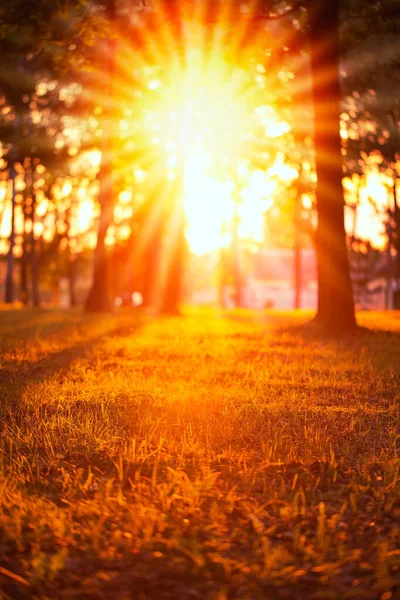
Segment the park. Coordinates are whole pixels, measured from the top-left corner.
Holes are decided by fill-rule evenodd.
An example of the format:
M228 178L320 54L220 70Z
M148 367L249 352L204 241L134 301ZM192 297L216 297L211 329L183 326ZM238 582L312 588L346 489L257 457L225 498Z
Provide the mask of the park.
M0 553L0 599L175 600L400 600L400 121L399 8L395 0L251 0L69 0L11 0L0 7Z

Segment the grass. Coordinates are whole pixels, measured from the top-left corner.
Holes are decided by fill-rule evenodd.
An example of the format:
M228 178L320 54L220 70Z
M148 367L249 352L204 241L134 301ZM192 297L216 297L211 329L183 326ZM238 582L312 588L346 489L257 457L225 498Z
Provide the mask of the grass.
M359 319L365 330L339 339L321 337L316 330L302 326L309 316L305 313L188 311L185 317L156 320L125 312L111 317L85 316L72 312L0 311L0 342L2 353L0 376L0 598L181 600L198 599L332 599L395 600L400 598L400 412L400 313L365 313Z

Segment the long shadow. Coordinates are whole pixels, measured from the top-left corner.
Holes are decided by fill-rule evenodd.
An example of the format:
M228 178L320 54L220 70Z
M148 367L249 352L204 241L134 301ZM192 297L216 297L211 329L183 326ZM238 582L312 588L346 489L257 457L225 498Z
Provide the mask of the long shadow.
M327 344L335 346L338 352L347 351L358 353L368 360L373 367L381 372L390 369L391 375L395 381L400 382L400 331L372 328L364 326L357 326L354 330L337 333L325 331L312 321L303 324L272 328L271 332L275 335L289 334L294 337L300 337L309 344ZM390 366L387 360L390 353Z
M41 309L29 308L20 310L0 310L0 344L10 344L18 342L29 341L38 337L52 337L64 332L73 327L77 329L98 322L99 318L99 314L85 314L79 309L62 310L58 309ZM104 313L100 314L100 318L108 318L111 320L116 320L128 317L143 321L145 315L135 310L108 315Z
M144 319L139 316L135 322L118 326L119 316L111 316L110 320L114 320L116 326L107 330L74 343L69 343L60 350L47 352L41 357L33 361L25 361L18 358L18 353L11 354L5 359L3 354L0 366L0 419L3 408L15 407L27 387L33 383L39 384L57 375L61 377L69 371L72 363L79 359L90 355L98 344L106 339L122 335L126 336L135 334L144 326ZM37 339L43 340L55 338L60 334L66 336L70 330L72 334L78 329L90 327L90 323L94 322L98 316L82 316L78 314L49 311L34 311L34 322L25 320L32 315L23 311L14 311L20 313L25 312L16 318L12 311L1 311L12 317L15 328L9 332L3 330L2 341L5 348L22 344L25 349L27 341L33 342Z
M13 341L17 340L22 341L34 338L39 334L57 333L57 331L62 330L73 324L79 315L78 311L63 311L51 309L39 309L30 308L19 310L0 310L0 340L3 342L8 340Z
M39 359L22 364L18 357L18 352L10 353L8 349L22 344L25 349L28 341L33 345L36 339L44 340L58 337L60 333L64 336L82 326L90 328L90 323L95 321L98 316L80 318L79 314L48 311L0 311L0 317L3 321L0 334L2 345L6 347L7 357L1 356L0 371L0 435L3 427L11 416L13 427L28 426L27 416L20 408L22 396L29 386L42 383L57 375L61 377L69 372L73 362L83 357L89 356L97 345L107 339L121 335L128 336L136 334L141 328L144 320L138 317L136 322L120 324L114 316L114 326L89 338L82 339L77 342L68 343L60 350L49 352ZM0 575L0 595L2 590L11 598L31 598L36 588L21 575L16 574L11 561L10 566L12 570L5 569ZM37 481L25 484L26 493L39 494L41 489ZM9 555L18 552L10 546ZM6 455L3 459L5 465L8 459ZM2 555L1 562L7 566ZM45 495L46 491L44 487L41 494ZM52 494L52 501L56 501Z

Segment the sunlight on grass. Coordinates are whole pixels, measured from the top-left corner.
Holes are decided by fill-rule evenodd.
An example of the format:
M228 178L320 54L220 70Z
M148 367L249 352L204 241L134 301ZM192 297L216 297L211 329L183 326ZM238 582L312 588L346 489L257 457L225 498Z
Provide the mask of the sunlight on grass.
M9 597L99 597L128 598L133 583L145 598L167 598L163 591L173 590L174 597L231 598L237 589L245 589L243 597L264 598L283 583L291 595L324 592L314 598L334 598L328 591L334 589L337 597L376 598L399 581L399 557L395 538L399 513L399 396L400 350L398 314L363 314L360 320L372 330L342 339L326 339L301 326L309 316L305 311L289 314L274 312L188 310L184 319L154 319L124 312L108 319L54 311L37 313L36 336L26 339L23 324L32 321L32 311L14 313L14 331L5 325L2 332L3 348L0 458L0 563L10 574L0 573L0 583ZM356 590L352 596L344 596L347 589Z

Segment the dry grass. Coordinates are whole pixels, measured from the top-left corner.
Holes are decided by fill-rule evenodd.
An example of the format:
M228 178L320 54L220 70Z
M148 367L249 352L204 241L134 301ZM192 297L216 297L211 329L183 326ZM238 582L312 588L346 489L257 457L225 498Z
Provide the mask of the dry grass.
M400 599L400 475L400 313L360 315L365 331L340 339L324 339L314 329L301 327L308 317L306 313L188 312L184 318L154 320L135 314L120 314L113 317L83 317L75 313L20 311L0 312L2 360L0 375L0 598L168 599L383 599Z

